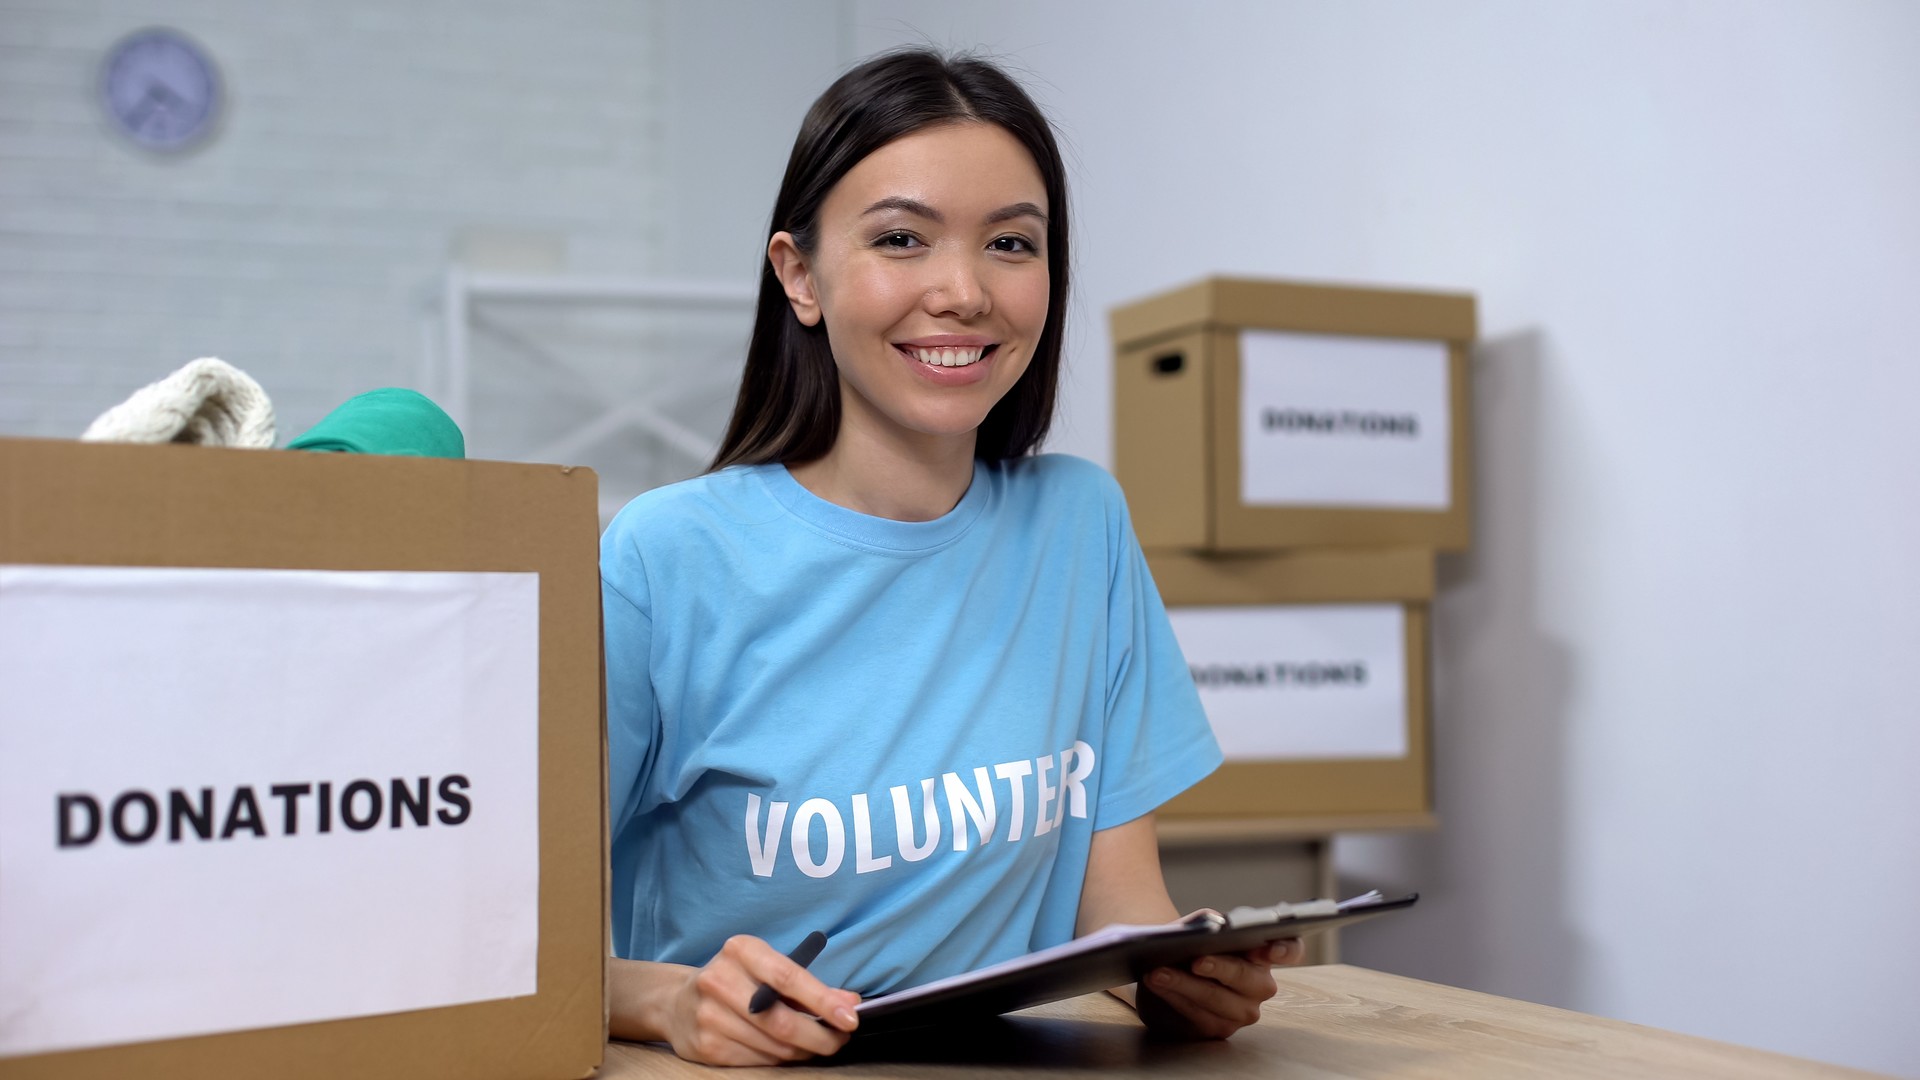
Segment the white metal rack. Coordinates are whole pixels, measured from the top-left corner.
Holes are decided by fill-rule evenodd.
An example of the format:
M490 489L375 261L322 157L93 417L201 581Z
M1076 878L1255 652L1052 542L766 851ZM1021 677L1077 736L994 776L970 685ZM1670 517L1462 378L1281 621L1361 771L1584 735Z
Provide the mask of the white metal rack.
M471 419L472 368L470 339L475 302L493 299L548 302L558 304L622 304L672 311L737 309L750 314L758 296L755 288L734 283L676 279L522 275L477 272L454 266L447 272L443 296L443 346L439 371L430 372L429 386L453 420L465 430ZM628 428L637 428L700 463L714 452L714 439L693 431L675 419L662 404L687 387L688 379L670 380L642 396L613 400L600 414L526 455L530 461L568 462L597 441ZM591 381L591 374L573 373Z

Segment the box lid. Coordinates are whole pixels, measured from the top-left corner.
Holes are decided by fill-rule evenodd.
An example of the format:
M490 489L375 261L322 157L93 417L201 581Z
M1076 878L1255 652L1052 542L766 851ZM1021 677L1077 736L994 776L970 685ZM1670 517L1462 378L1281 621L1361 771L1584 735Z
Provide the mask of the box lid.
M1435 594L1435 553L1426 549L1341 549L1325 548L1252 553L1207 553L1166 549L1145 549L1149 570L1165 604L1170 607L1246 604L1309 604L1431 601Z
M1476 304L1472 294L1265 280L1218 276L1114 308L1110 317L1114 347L1124 348L1200 327L1256 328L1471 342L1477 332Z

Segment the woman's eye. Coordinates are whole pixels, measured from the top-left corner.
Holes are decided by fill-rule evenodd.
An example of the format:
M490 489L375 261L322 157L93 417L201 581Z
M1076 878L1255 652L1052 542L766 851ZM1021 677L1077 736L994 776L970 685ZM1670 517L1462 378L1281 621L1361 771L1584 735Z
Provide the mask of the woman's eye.
M1030 254L1037 251L1036 246L1024 237L1010 235L996 238L989 245L990 249L998 252Z
M875 240L875 246L899 249L907 249L920 245L920 240L911 234L902 232L891 232L883 235Z

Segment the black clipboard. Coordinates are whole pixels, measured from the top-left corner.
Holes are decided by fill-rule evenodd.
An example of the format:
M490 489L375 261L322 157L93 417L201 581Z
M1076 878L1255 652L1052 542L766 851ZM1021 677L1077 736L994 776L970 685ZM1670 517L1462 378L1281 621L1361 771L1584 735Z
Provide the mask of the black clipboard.
M856 1009L861 1021L856 1034L866 1035L1009 1012L1134 982L1156 967L1183 965L1204 955L1247 951L1272 942L1355 923L1412 906L1419 896L1415 893L1388 900L1371 895L1342 903L1316 901L1265 908L1239 908L1224 915L1209 911L1160 926L1111 928L1047 950L962 975L864 1000Z

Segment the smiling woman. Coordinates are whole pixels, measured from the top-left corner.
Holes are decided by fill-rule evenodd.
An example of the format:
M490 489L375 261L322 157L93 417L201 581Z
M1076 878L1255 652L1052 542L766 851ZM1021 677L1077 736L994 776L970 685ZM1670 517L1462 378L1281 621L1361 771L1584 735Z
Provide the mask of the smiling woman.
M1048 123L1021 88L990 63L917 50L880 56L849 71L812 108L797 139L770 225L757 317L731 426L710 474L636 498L602 537L614 919L610 1027L616 1037L665 1041L684 1057L721 1064L764 1064L835 1052L856 1028L859 997L899 990L1045 948L1114 922L1160 922L1176 917L1161 877L1151 813L1221 762L1113 478L1078 458L1034 454L1049 429L1059 372L1069 248L1064 170ZM1142 1020L1172 1034L1222 1037L1250 1022L1275 988L1268 967L1299 955L1284 947L1154 973L1136 997ZM809 972L779 952L818 929L831 938ZM786 1003L752 1008L760 984L776 987Z
M824 328L842 392L834 449L794 470L797 480L830 500L846 458L872 452L967 462L980 453L975 433L1028 370L1048 325L1050 280L1046 241L1046 185L1027 150L1001 127L973 120L928 127L884 145L847 172L821 206L811 252L803 251L791 230L774 234L768 260L801 326ZM1057 348L1037 381L1057 372ZM991 458L1008 456L1001 447L988 447ZM952 504L926 508L937 516Z

